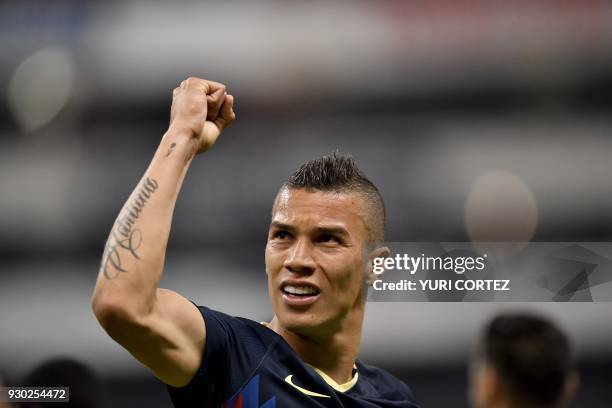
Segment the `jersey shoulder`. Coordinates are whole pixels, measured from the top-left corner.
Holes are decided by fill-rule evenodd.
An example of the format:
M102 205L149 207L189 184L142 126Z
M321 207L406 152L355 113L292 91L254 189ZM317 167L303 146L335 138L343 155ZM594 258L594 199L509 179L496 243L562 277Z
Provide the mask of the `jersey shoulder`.
M208 343L209 332L211 336L211 343L216 340L223 342L227 342L226 346L238 348L253 348L261 350L267 349L270 344L277 341L275 333L260 323L246 318L232 316L209 308L205 306L197 306L203 317L206 326L207 338ZM251 350L255 352L258 350Z
M218 406L219 402L227 400L236 390L241 388L252 376L266 354L275 344L278 340L276 334L259 323L249 319L231 316L204 306L197 306L203 318L203 322L206 328L206 337L202 362L194 377L187 386L180 388L168 387L172 401L176 407L194 406L195 401L207 401L208 406Z
M381 400L392 401L404 401L417 408L411 389L402 381L395 376L384 369L363 363L360 359L356 363L359 375L359 391L365 396L371 396Z

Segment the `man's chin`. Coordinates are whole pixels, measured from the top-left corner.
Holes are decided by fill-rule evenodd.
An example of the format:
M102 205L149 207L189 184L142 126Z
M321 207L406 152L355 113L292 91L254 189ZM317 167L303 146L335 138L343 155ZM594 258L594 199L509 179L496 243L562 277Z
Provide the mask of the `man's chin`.
M323 326L324 323L320 316L312 312L304 311L305 312L285 311L278 316L280 322L285 329L298 334L308 334Z

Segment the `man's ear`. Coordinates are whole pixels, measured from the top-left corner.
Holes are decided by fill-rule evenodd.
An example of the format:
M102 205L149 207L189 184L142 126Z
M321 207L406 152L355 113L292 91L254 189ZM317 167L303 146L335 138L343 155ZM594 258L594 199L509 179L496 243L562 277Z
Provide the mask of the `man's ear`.
M366 284L370 286L373 285L374 281L380 278L384 272L384 268L380 273L374 271L374 263L375 258L386 258L390 256L390 251L388 247L382 246L383 247L378 247L371 251L368 257L368 260L366 272L366 278L365 280Z

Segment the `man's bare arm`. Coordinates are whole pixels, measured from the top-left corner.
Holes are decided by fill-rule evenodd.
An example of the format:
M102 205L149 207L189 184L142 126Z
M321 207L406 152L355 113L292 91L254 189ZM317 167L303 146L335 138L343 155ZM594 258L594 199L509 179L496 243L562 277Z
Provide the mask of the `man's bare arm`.
M144 175L120 212L112 228L106 244L92 300L92 307L97 318L108 334L154 372L162 381L175 386L186 385L200 366L205 339L205 328L200 313L189 301L177 293L159 288L174 208L184 178L195 155L210 149L223 130L235 119L232 96L226 94L224 85L196 78L189 78L173 91L170 125Z

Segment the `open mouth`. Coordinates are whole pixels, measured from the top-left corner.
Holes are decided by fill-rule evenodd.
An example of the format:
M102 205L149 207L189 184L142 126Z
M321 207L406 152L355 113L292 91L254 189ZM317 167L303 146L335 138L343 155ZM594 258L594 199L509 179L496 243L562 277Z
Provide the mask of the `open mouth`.
M295 296L305 297L319 295L319 290L311 286L303 285L298 286L296 285L284 285L281 289L285 294Z
M319 289L309 285L285 284L281 286L281 291L283 295L283 298L287 304L294 306L305 306L310 304L316 301L320 293Z

